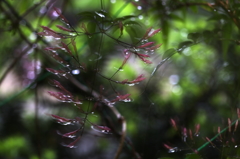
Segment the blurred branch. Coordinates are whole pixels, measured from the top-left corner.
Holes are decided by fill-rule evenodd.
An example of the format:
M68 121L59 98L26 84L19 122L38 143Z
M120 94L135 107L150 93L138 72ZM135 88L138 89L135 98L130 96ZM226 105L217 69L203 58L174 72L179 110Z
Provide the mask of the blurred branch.
M225 12L232 20L238 28L240 31L240 21L238 17L239 16L235 14L236 12L230 8L228 1L225 2L221 0L218 0L217 3L217 5L221 7Z
M126 139L126 134L127 124L125 119L115 107L111 103L106 97L104 97L97 92L88 88L88 87L82 84L74 78L72 76L68 76L69 80L76 86L83 91L87 93L91 92L92 96L95 98L99 98L101 96L104 100L101 101L102 103L110 109L121 124L121 133L118 133L119 136L121 136L119 145L116 153L114 159L118 159L122 150L125 140L127 144L131 147L134 152L135 157L139 159L141 158L139 154L134 150L133 146L130 141Z
M48 44L47 43L44 39L37 37L37 38L34 42L30 42L26 36L24 34L21 29L19 25L19 22L23 20L26 24L26 27L31 31L35 33L38 31L36 29L35 31L31 24L17 13L13 6L10 5L7 1L3 0L2 0L6 5L10 11L10 13L1 5L0 6L0 10L2 10L11 22L14 27L18 27L16 29L21 38L22 39L29 45L23 50L22 50L20 54L15 58L5 71L0 79L0 86L1 84L10 70L12 70L17 63L28 51L34 47L35 43L37 43L40 39L44 44ZM10 14L11 12L14 16L14 17L10 16ZM15 16L16 19L14 19Z
M34 29L30 23L17 13L17 12L12 5L7 2L6 0L2 0L3 4L4 2L5 4L8 8L10 11L10 13L14 15L17 20L17 22L24 21L27 28L33 32L37 32L38 31Z
M47 0L41 0L41 1L35 4L22 14L21 18L22 16L22 18L26 16L39 6L44 2Z
M110 109L121 124L122 129L120 134L119 135L121 136L119 145L117 151L115 155L115 159L117 159L119 156L122 150L122 146L123 147L126 135L127 124L125 119L124 118L118 111L111 103L107 98L103 97L101 98L105 99L101 101L102 103ZM82 84L74 78L70 76L71 77L68 77L71 82L80 89L85 92L90 93L91 91L91 95L95 98L99 98L101 95L97 92L88 88L88 87Z
M197 6L204 6L212 8L215 6L215 3L209 3L205 2L207 3L201 2L187 2L183 3L180 3L176 5L173 9L173 10L177 10L184 7Z

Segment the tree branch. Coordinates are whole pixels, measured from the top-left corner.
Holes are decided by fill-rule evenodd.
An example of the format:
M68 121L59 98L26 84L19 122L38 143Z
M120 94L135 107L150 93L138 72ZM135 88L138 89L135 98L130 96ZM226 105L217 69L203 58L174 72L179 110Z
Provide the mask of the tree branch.
M125 119L124 118L109 100L106 99L108 98L102 97L104 100L100 101L111 110L118 120L119 121L121 122L121 133L117 134L121 136L119 145L115 155L114 159L118 159L118 157L119 157L123 147L126 135L127 124ZM72 76L68 76L69 80L76 86L83 91L89 93L95 98L99 98L101 95L97 92L88 88L88 87L82 84L73 77Z

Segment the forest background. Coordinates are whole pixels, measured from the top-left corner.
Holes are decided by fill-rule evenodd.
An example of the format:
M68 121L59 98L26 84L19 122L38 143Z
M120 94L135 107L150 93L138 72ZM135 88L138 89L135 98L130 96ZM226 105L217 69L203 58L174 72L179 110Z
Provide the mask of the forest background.
M240 147L238 120L240 116L239 106L240 76L239 70L240 50L239 46L240 12L240 1L234 0L101 0L0 0L0 105L0 157L5 159L20 158L40 159L89 158L107 159L118 158L166 158L240 158Z

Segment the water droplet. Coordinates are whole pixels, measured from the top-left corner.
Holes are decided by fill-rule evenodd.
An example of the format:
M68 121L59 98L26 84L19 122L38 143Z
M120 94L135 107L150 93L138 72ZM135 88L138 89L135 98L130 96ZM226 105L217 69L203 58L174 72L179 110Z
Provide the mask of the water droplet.
M109 131L111 130L102 129L97 127L98 126L93 126L92 124L91 128L95 131L100 133L109 134L113 134Z
M115 103L116 102L108 102L108 106L112 107Z
M142 17L144 16L140 15L137 17L141 20L144 18Z
M70 148L77 148L77 146L73 145L60 144L62 145L62 146Z
M138 10L142 10L142 7L140 6L137 7Z
M77 104L82 104L82 102L78 101L73 103Z
M179 148L175 147L171 149L169 149L168 153L174 153L178 151L178 149Z
M116 3L116 0L111 0L111 3Z
M127 99L121 100L124 102L129 102L133 101L129 98Z
M105 15L101 14L103 13L95 12L99 17L105 18Z
M234 148L237 148L238 146L239 145L235 145Z
M184 49L180 48L176 51L180 52Z
M41 8L39 12L41 13L39 14L45 14L47 12L47 8L48 7L45 6L41 7Z
M29 39L34 41L35 39L36 41L37 35L35 33L31 33L33 34L30 34ZM35 45L37 45L36 43ZM36 48L36 47L35 46L35 48Z
M89 61L97 61L101 59L102 59L102 55L97 52L94 53L98 56L96 59L89 59Z
M122 72L123 70L124 72L124 69L120 69L116 67L112 67L115 69Z
M199 137L200 133L196 133L195 136L198 137Z
M69 148L77 148L77 146L72 145L70 146L66 146Z
M61 135L62 137L69 138L75 138L77 136L75 134L71 134L67 135L68 134L62 134L61 132L57 131L57 134Z
M178 84L179 80L179 76L175 74L174 74L170 76L169 79L169 83L173 85L174 85Z
M80 70L78 69L74 69L76 70L72 70L72 74L75 75L76 75L80 74Z
M62 125L72 125L73 124L72 121L66 121L68 122L64 121L58 120L58 123Z
M148 42L148 39L145 39L141 41L141 43L142 45Z
M78 34L74 33L69 33L70 36L76 36Z

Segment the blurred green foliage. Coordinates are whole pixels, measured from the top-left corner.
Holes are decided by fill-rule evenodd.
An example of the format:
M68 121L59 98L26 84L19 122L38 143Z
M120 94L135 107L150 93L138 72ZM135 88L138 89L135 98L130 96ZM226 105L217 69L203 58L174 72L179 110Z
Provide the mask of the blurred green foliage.
M239 138L236 134L240 132L237 124L221 133L221 137L215 139L197 153L193 152L207 142L206 136L210 139L237 119L237 109L240 103L239 99L240 83L239 64L240 56L239 52L240 4L237 0L227 1L217 0L213 1L185 0L172 1L144 0L118 0L80 1L76 0L68 1L26 0L22 1L2 0L0 4L0 48L1 52L0 83L0 158L74 158L85 157L112 158L118 143L118 137L113 136L96 137L88 124L76 150L63 147L60 143L70 142L58 136L56 130L63 132L74 129L73 127L64 128L51 120L47 114L56 114L68 118L74 118L81 115L73 105L59 102L49 96L46 91L55 90L48 79L57 79L70 91L77 95L88 95L86 92L79 90L67 79L48 74L45 68L64 68L56 63L43 49L48 46L58 46L59 40L37 36L37 33L42 31L41 26L47 26L53 30L60 31L55 25L65 25L62 21L56 17L53 7L61 9L62 13L78 32L82 31L81 24L84 21L89 32L89 36L82 35L75 38L79 58L90 70L82 72L75 78L83 84L94 89L111 100L116 98L116 90L123 94L131 94L131 103L118 102L114 105L127 120L127 140L120 158L134 158L134 153L138 153L143 158L239 158ZM162 28L161 32L148 39L162 45L156 52L147 53L152 64L147 64L143 62L135 55L130 58L121 70L118 70L124 59L123 50L127 48L127 44L135 45L150 26L154 29ZM89 116L89 121L99 124L107 124L106 119L113 118L111 113L101 107L99 111ZM119 81L127 80L132 81L142 73L146 79L139 84L132 86L111 83L109 79ZM101 34L100 26L111 26L112 22L118 24L110 27L108 34L112 37ZM72 68L78 65L67 55L61 53L62 58L71 64ZM98 17L96 24L94 20L97 13L104 14L105 19ZM171 119L176 122L177 130L172 127ZM201 125L199 132L195 132L197 123ZM107 78L96 75L96 69ZM83 107L87 109L91 103L86 102ZM120 123L112 119L113 126ZM187 135L185 138L183 131L186 127ZM104 86L104 91L100 91L100 86ZM99 143L94 146L89 143Z

